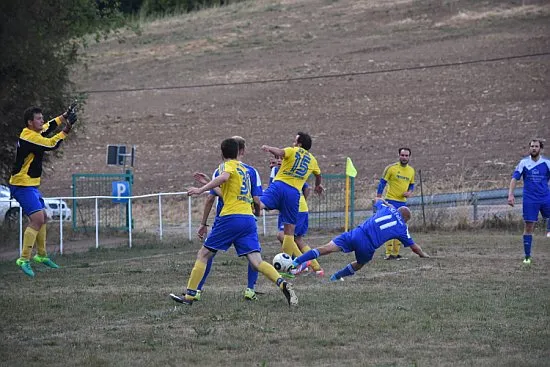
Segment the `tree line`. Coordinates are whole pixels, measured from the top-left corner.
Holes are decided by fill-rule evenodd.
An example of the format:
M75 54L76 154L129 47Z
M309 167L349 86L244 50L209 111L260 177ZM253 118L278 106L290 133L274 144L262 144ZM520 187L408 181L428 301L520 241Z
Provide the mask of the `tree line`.
M128 16L135 13L146 14L166 14L180 12L188 12L214 6L224 6L241 0L47 0L18 0L16 1L0 1L0 44L3 54L0 60L0 183L6 183L10 175L11 166L15 157L16 142L21 130L27 125L22 116L25 109L34 105L43 107L45 118L51 118L63 112L74 98L76 91L69 77L71 67L78 63L78 49L86 44L84 36L95 35L96 41L126 25Z

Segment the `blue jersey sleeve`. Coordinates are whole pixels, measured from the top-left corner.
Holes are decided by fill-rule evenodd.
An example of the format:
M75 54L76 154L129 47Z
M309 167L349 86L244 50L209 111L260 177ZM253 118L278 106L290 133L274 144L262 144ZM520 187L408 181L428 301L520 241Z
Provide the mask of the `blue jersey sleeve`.
M216 169L213 174L212 176L212 180L219 176L219 171L220 170ZM215 189L212 189L208 192L212 195L217 195L215 191L213 190Z
M270 185L273 181L275 177L279 170L279 166L274 166L271 171L270 176L269 183Z
M379 184L377 188L377 194L380 195L382 194L387 183L387 181L383 178L381 178Z
M398 236L398 240L402 243L404 247L409 247L415 244L414 240L412 238L409 233L408 228L407 226L406 228L406 233L399 237Z
M251 192L252 196L261 196L263 192L262 186L261 179L257 170L251 166L247 166L247 167L249 171L251 186Z

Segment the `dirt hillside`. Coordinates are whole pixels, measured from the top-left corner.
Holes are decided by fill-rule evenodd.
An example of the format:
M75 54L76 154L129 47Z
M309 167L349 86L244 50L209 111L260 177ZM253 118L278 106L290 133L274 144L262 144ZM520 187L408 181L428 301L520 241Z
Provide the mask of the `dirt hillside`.
M78 138L66 142L62 159L53 160L55 169L48 172L42 188L46 195L70 195L71 174L120 172L120 168L106 167L106 144L137 145L135 194L183 190L191 183L193 170L212 171L219 161L219 144L223 138L238 134L246 138L249 147L247 161L257 167L267 180L269 155L260 151L260 145L289 146L298 131L307 131L315 138L312 149L325 173L342 173L346 156L351 157L359 172L358 183L359 190L372 191L385 165L397 160L397 147L409 146L412 150L411 166L422 170L427 191L454 191L468 188L505 187L516 162L527 153L528 140L536 136L550 138L549 77L550 57L550 5L548 1L310 0L257 0L142 24L141 33L124 32L118 37L91 46L82 52L88 66L74 71L78 89L90 92ZM542 53L546 55L460 65L456 63ZM147 89L127 92L100 92L104 90ZM302 78L294 81L258 82ZM246 82L259 83L228 85Z

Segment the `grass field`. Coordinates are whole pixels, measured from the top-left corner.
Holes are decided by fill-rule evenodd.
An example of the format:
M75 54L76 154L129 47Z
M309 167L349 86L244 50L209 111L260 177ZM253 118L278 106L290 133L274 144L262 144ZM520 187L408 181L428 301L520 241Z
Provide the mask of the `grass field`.
M169 292L181 292L192 266L198 243L153 244L131 248L94 250L56 258L62 269L52 270L34 266L37 276L32 280L24 276L11 261L0 263L0 300L1 316L0 366L168 366L201 365L275 366L282 365L309 366L548 366L550 346L550 240L537 235L533 248L534 264L525 268L521 262L521 235L498 232L419 234L415 238L433 258L421 260L405 248L406 261L383 261L383 249L378 250L374 261L346 281L334 283L309 275L297 277L295 284L300 303L298 308L289 309L282 294L261 275L257 288L262 293L258 302L246 302L241 295L246 285L246 262L230 252L218 255L202 299L189 307L175 304L168 297ZM334 254L321 260L328 275L352 260L350 255ZM264 256L270 259L278 250L276 243L264 243ZM313 246L321 245L331 236L311 238Z

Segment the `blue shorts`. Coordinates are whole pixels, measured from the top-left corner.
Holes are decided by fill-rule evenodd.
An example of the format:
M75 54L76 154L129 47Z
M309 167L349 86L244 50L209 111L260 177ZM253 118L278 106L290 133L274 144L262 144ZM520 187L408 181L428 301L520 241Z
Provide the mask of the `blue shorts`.
M253 215L240 215L231 215L221 216L217 218L211 232L207 237L203 245L209 249L215 251L221 250L226 252L233 244L239 257L254 252L260 252L261 248L258 235L256 221Z
M544 218L550 218L550 202L535 203L531 203L523 202L523 218L525 222L537 222L539 211Z
M271 210L276 209L279 211L282 223L285 224L297 224L297 220L299 209L300 192L295 188L281 181L273 181L260 197L261 202L266 206L266 208Z
M373 258L376 248L371 245L370 239L366 236L364 231L361 228L357 227L350 231L344 233L331 240L346 253L354 252L356 260L360 264L366 264Z
M298 212L297 223L295 229L295 237L298 236L304 236L307 234L309 221L309 213L307 212ZM279 215L278 218L278 227L280 231L284 231L284 224L281 219L281 215Z
M401 207L406 206L406 202L399 201L387 199L386 202L387 202L392 205L397 209Z
M29 186L17 186L9 185L11 195L15 198L22 208L24 214L28 216L34 213L45 209L44 201L40 192L37 187Z

